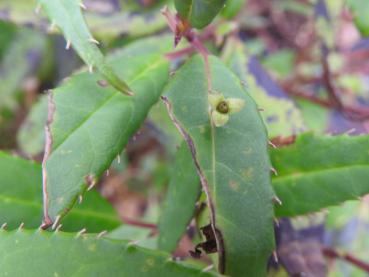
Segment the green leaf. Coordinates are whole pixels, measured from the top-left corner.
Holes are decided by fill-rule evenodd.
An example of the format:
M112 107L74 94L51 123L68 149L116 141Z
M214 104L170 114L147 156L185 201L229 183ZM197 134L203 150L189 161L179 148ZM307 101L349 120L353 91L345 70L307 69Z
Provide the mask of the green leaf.
M34 156L43 152L45 140L44 127L47 121L47 99L46 95L40 97L38 101L31 108L31 110L24 122L22 124L17 134L17 141L19 146L23 152L30 156Z
M247 0L227 0L224 9L222 10L222 14L225 18L230 19L236 16L241 9L241 8L245 6L247 2Z
M16 27L12 24L0 20L0 60L2 59L5 52L8 48L16 33Z
M276 215L280 217L285 216L294 216L317 211L325 207L339 204L347 200L355 199L369 193L369 154L368 156L369 143L368 136L363 136L351 137L346 135L331 137L320 137L307 133L300 136L298 136L294 144L277 149L271 150L272 163L278 172L278 176L273 178L273 185L276 192L283 204L280 206L276 206Z
M200 194L200 180L196 173L195 165L193 164L191 155L186 145L183 143L177 153L170 180L169 188L167 194L165 203L163 207L158 226L159 232L159 238L158 245L159 249L169 252L174 251L178 242L182 236L184 234L189 223L194 214L195 208L195 204Z
M203 188L207 194L211 217L212 228L219 230L215 234L218 246L219 264L219 271L231 276L265 276L269 255L274 247L272 191L269 174L270 164L267 149L267 137L265 128L256 106L252 99L243 89L238 79L232 74L230 70L214 57L210 57L211 78L213 83L213 89L228 98L244 99L246 106L239 112L230 116L229 122L223 126L216 128L210 124L209 112L207 78L205 71L205 64L200 57L196 56L184 65L175 75L166 89L167 105L172 114L173 120L181 131L191 151Z
M152 229L139 227L130 225L121 225L121 226L113 230L109 233L106 236L112 239L123 240L131 241L132 242L136 243L136 245L152 249L157 249L157 236L152 236Z
M130 137L140 126L152 105L157 101L168 76L168 63L162 55L153 54L138 45L133 45L132 47L117 53L111 57L111 64L120 76L126 76L128 83L135 91L135 96L129 97L122 94L113 88L102 83L102 75L96 74L82 73L74 76L50 95L49 116L51 123L48 134L49 139L46 145L45 180L44 184L48 194L46 205L48 215L44 215L46 222L50 223L60 216L66 214L76 201L79 195L95 182L110 165L113 160L120 154Z
M216 276L215 274L202 272L200 268L173 261L168 255L162 252L147 249L139 247L124 241L108 239L109 238L99 238L95 235L79 235L58 232L54 233L38 231L22 231L12 232L0 231L0 247L1 251L0 262L1 271L4 276L81 276L184 276Z
M168 26L165 19L160 13L158 9L160 5L156 8L148 11L143 9L138 5L138 9L132 10L124 3L120 5L125 9L123 10L118 9L113 2L102 1L103 4L94 2L86 1L87 10L83 12L84 17L91 33L99 39L110 42L121 35L135 37L148 35L159 31ZM51 30L45 23L45 16L42 12L36 16L34 11L38 0L20 0L14 1L0 0L0 11L4 11L1 17L2 20L10 21L16 24L21 25L34 26L40 29L51 32L57 32L58 30ZM2 42L2 34L0 34L0 41ZM0 50L4 46L0 43Z
M0 66L0 84L1 82L0 91L0 111L3 109L7 109L12 111L18 107L18 103L16 98L16 94L25 78L36 71L38 66L38 61L45 50L46 46L46 41L44 36L40 33L28 28L19 28L16 32L13 40L7 48Z
M353 14L355 23L357 27L363 36L369 36L369 20L368 16L369 8L369 2L365 0L347 0L347 3Z
M83 61L87 64L90 69L96 67L115 88L126 94L131 94L131 91L127 84L117 75L113 69L105 60L104 56L96 45L98 42L94 39L87 26L81 12L81 6L82 2L78 0L39 0L39 3L48 16L51 22L61 29L67 41L67 44L71 43Z
M224 0L211 0L213 1L205 0L175 0L175 6L178 12L182 17L190 22L191 26L199 29L203 28L209 24L220 11L223 8L226 1Z
M29 161L0 152L0 225L7 223L7 228L12 229L16 228L23 222L27 228L36 228L41 225L42 217L42 181L41 166L37 163ZM85 228L92 232L99 232L105 229L109 230L119 226L120 222L111 205L100 196L98 192L94 190L89 193L81 204L76 207L69 215L63 223L63 230L76 231Z

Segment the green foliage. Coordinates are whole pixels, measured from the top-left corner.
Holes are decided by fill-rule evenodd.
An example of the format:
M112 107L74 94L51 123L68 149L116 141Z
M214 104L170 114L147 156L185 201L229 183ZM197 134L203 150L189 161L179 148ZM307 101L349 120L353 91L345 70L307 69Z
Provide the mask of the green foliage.
M17 135L17 140L19 145L23 152L30 156L34 156L42 152L44 148L45 140L44 127L47 121L47 95L41 97L37 103L33 105L31 110L28 116L24 122L23 122Z
M0 225L7 223L8 229L15 229L23 222L27 228L37 228L41 225L42 217L42 185L41 167L39 164L32 162L0 152L0 208L2 212L0 216ZM98 232L105 229L109 230L118 226L120 222L112 208L104 199L102 199L98 192L94 190L89 193L84 201L73 209L63 223L63 230L70 231L76 231L85 228L92 232Z
M225 4L225 6L223 10L222 9L222 14L225 18L230 19L236 16L241 9L243 7L244 7L247 0L227 0Z
M220 11L224 6L226 0L215 0L211 1L205 0L175 0L175 6L179 14L184 18L188 20L192 27L200 29L206 27L214 18Z
M368 164L369 164L368 147L369 143L368 136L364 136L350 137L346 135L330 137L319 137L308 133L297 137L296 142L289 146L271 150L272 163L278 172L278 176L273 178L273 185L276 192L284 205L276 206L276 215L280 217L283 216L294 216L317 211L325 207L338 204L344 201L357 198L369 193L369 186L367 181L369 177Z
M207 78L205 74L205 66L203 61L198 55L185 64L175 75L167 87L165 93L169 99L168 105L172 105L174 119L180 127L194 157L197 169L204 189L207 193L211 216L211 222L220 233L216 232L220 270L231 276L245 275L250 276L265 276L267 261L274 247L272 192L269 173L270 165L267 150L267 138L265 129L255 104L251 98L243 89L238 79L220 62L213 56L210 60L211 75L213 82L213 90L221 93L227 98L232 97L246 100L246 106L238 113L231 116L229 122L222 127L216 128L210 123L209 112Z
M8 47L14 37L14 36L16 32L16 27L12 24L0 20L0 31L1 29L0 36L0 60L3 56L5 51Z
M307 237L297 234L309 225L326 223L333 238L329 247L341 246L364 260L368 247L363 241L366 233L368 204L356 199L368 194L369 136L321 136L325 131L363 133L367 131L365 103L369 101L366 82L365 40L360 40L347 15L347 6L363 36L368 36L367 1L357 0L307 1L185 0L85 0L0 0L0 47L0 150L0 184L0 276L216 276L215 269L228 276L279 276L297 273L301 261L303 272L310 272L310 262L325 274L320 244L309 241L323 235L320 227ZM349 248L339 243L340 232L346 237L346 229L358 239ZM286 271L272 269L269 262L274 249ZM278 228L279 245L274 242L274 217L283 217ZM66 51L60 35L64 35L68 47L73 46L77 53ZM332 214L303 217L327 208ZM280 146L276 149L268 148L268 138ZM94 187L98 183L99 190L113 203L108 203ZM188 259L189 264L179 263L175 257ZM79 55L88 67L80 69ZM36 161L26 160L8 153L15 153ZM56 229L55 234L40 229L45 228ZM123 225L114 208L125 219ZM183 37L176 50L172 45ZM203 256L200 260L189 259L190 254L194 257ZM301 133L307 129L313 129L315 133ZM342 272L355 272L342 266ZM226 64L208 53L221 57ZM85 235L85 229L96 234ZM160 12L165 3L170 7ZM24 231L24 226L36 230ZM219 15L218 20L205 29ZM121 47L112 54L104 54ZM318 251L310 251L310 244Z
M125 76L129 84L135 91L135 96L131 97L123 95L113 88L101 84L102 76L97 74L82 73L74 76L62 86L55 90L50 97L49 109L52 120L48 136L53 139L46 147L50 148L50 154L47 158L44 169L47 177L46 182L48 197L48 211L51 221L55 220L58 215L63 216L75 202L79 195L95 182L98 177L109 167L111 163L121 152L130 137L139 127L153 104L157 101L168 76L168 63L161 55L150 53L143 53L139 49L133 57L132 48L127 52L118 52L110 58L112 66L121 76ZM64 175L64 178L60 178L60 174ZM70 172L66 176L64 172Z
M13 38L6 49L0 65L0 81L1 85L0 90L0 116L2 110L5 109L13 111L18 107L17 93L19 90L24 79L30 75L35 76L38 68L37 62L37 57L41 57L44 52L46 47L46 41L44 36L38 32L27 28L20 28L15 33Z
M126 83L119 77L117 75L111 66L107 64L102 53L97 46L98 42L94 39L85 22L81 10L81 2L74 0L53 1L45 0L39 0L39 3L47 14L53 24L59 27L62 31L67 41L67 49L71 43L79 55L92 71L95 66L115 88L127 94L131 93L130 89Z
M159 235L158 248L168 252L174 251L180 238L184 233L190 221L194 214L195 208L195 204L200 194L200 181L197 175L195 166L192 162L190 152L184 142L177 153L171 177L168 191L166 197L166 201L162 210L158 228L159 230Z
M104 238L100 238L95 235L81 235L70 233L51 233L39 231L22 231L12 232L0 231L0 248L2 252L0 259L0 266L4 276L81 276L187 276L216 276L215 274L202 272L201 269L174 261L165 253L157 251L145 249L123 241Z

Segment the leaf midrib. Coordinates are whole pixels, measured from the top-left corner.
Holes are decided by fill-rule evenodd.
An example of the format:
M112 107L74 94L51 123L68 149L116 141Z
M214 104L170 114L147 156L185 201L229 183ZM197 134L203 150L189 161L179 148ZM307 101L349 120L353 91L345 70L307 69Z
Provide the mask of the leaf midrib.
M298 178L306 176L319 174L332 172L333 173L335 171L339 171L345 169L367 167L369 168L369 164L356 164L354 165L347 165L330 168L316 169L309 171L305 171L297 172L279 176L273 177L272 182L278 181L282 181L287 179L291 179Z
M55 152L70 136L72 134L77 130L83 126L91 117L108 103L111 99L117 95L121 95L121 92L115 91L112 95L105 99L104 102L99 105L84 118L81 121L77 126L70 131L60 143L54 146L52 152ZM126 82L130 85L131 85L136 81L140 79L140 77L148 71L157 66L162 62L161 59L157 58L158 59L154 62L145 67L140 71L129 81ZM134 98L132 97L124 96L127 97L127 100L132 100L129 98Z

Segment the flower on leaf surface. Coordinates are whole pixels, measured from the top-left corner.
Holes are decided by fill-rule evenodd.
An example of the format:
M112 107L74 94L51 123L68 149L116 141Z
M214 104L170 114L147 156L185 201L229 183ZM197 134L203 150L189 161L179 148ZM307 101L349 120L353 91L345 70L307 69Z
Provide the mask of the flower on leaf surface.
M209 94L209 102L211 109L211 118L213 122L216 127L220 127L226 124L229 120L230 115L238 112L242 110L245 105L245 101L243 99L235 98L225 98L223 94L217 92Z

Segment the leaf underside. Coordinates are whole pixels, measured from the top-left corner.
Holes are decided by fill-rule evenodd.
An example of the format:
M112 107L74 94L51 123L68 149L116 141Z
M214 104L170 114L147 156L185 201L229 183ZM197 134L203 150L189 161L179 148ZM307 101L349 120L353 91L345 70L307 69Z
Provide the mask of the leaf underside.
M3 276L114 276L148 276L152 277L167 276L216 276L215 274L202 272L201 269L173 261L168 255L162 252L141 248L127 242L105 238L99 238L95 235L82 235L78 237L72 233L54 233L35 231L26 231L8 232L0 230L0 267Z
M210 203L214 208L213 223L221 235L217 234L218 252L221 272L225 268L225 274L233 276L265 276L267 260L274 246L272 192L269 173L270 165L267 149L267 134L254 102L243 89L238 79L220 62L214 57L210 57L211 76L214 90L222 93L226 97L240 98L246 100L246 107L240 112L231 116L230 121L224 126L212 130L208 112L208 93L204 62L200 57L196 56L184 65L175 75L166 88L166 95L172 106L173 115L187 136L186 140L198 165L200 174L205 178L210 191L208 196ZM203 189L207 190L202 181Z

